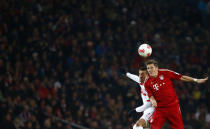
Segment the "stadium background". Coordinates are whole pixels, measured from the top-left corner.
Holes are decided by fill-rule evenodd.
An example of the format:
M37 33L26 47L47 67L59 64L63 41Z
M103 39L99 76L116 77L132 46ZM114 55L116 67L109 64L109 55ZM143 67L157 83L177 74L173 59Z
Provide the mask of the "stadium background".
M119 70L120 66L128 68L133 73L138 74L138 65L146 59L140 58L137 54L138 45L142 42L148 42L153 48L152 58L156 59L161 63L161 67L169 68L178 72L195 77L201 77L205 74L209 75L210 71L209 65L210 25L210 2L207 0L175 0L171 1L167 0L61 0L1 0L0 5L0 129L78 129L80 125L92 129L130 129L137 116L128 117L128 111L141 104L138 85L133 82L121 77ZM210 80L208 82L199 86L193 83L174 82L180 102L184 123L187 129L210 129ZM169 129L167 123L163 129Z

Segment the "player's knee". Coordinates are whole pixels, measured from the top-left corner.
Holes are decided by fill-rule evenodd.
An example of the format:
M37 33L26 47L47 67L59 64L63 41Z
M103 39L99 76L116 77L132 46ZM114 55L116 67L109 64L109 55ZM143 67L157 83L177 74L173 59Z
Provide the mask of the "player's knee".
M140 126L136 126L136 123L133 127L133 129L142 129L144 128Z
M136 124L137 128L138 126L142 127L145 127L146 125L146 123L144 119L139 119Z
M142 126L144 124L140 123L138 123L136 124L137 128L138 126Z

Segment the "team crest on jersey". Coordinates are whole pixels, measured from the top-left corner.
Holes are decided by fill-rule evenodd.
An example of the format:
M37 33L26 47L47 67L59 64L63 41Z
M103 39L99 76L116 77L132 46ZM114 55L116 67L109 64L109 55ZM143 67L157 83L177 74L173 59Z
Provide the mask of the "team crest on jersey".
M164 78L163 74L162 76L161 74L159 78L161 79L159 80L161 80L165 79Z

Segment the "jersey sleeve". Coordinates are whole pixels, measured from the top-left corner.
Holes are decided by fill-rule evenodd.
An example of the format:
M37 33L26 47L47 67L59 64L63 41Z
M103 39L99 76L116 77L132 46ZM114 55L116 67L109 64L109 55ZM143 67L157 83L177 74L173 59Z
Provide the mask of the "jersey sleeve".
M153 96L152 89L150 87L148 82L146 82L145 85L145 89L148 94L149 98L152 96Z
M167 72L167 75L169 75L171 79L178 80L180 80L182 76L182 75L176 72L169 70L165 71Z
M136 82L139 83L139 77L136 75L130 73L126 73L126 76Z

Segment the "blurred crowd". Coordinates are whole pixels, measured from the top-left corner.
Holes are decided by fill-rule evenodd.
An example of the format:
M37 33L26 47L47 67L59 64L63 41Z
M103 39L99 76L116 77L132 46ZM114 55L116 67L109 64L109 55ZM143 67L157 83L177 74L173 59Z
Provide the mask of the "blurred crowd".
M138 45L145 41L153 47L153 52L151 58L157 59L160 63L160 68L168 68L177 72L198 78L210 75L209 58L210 33L209 26L210 20L208 20L210 3L208 0L175 0L170 2L166 0L51 0L1 0L0 5L0 129L77 129L79 128L58 120L57 118L93 129L131 129L133 124L141 114L134 116L128 116L128 111L142 104L138 85L129 80L122 77L119 68L124 67L134 74L138 74L139 65L146 60L137 55L137 51ZM176 81L175 86L180 102L185 128L190 129L210 129L210 81L201 85ZM170 129L167 123L163 129Z

